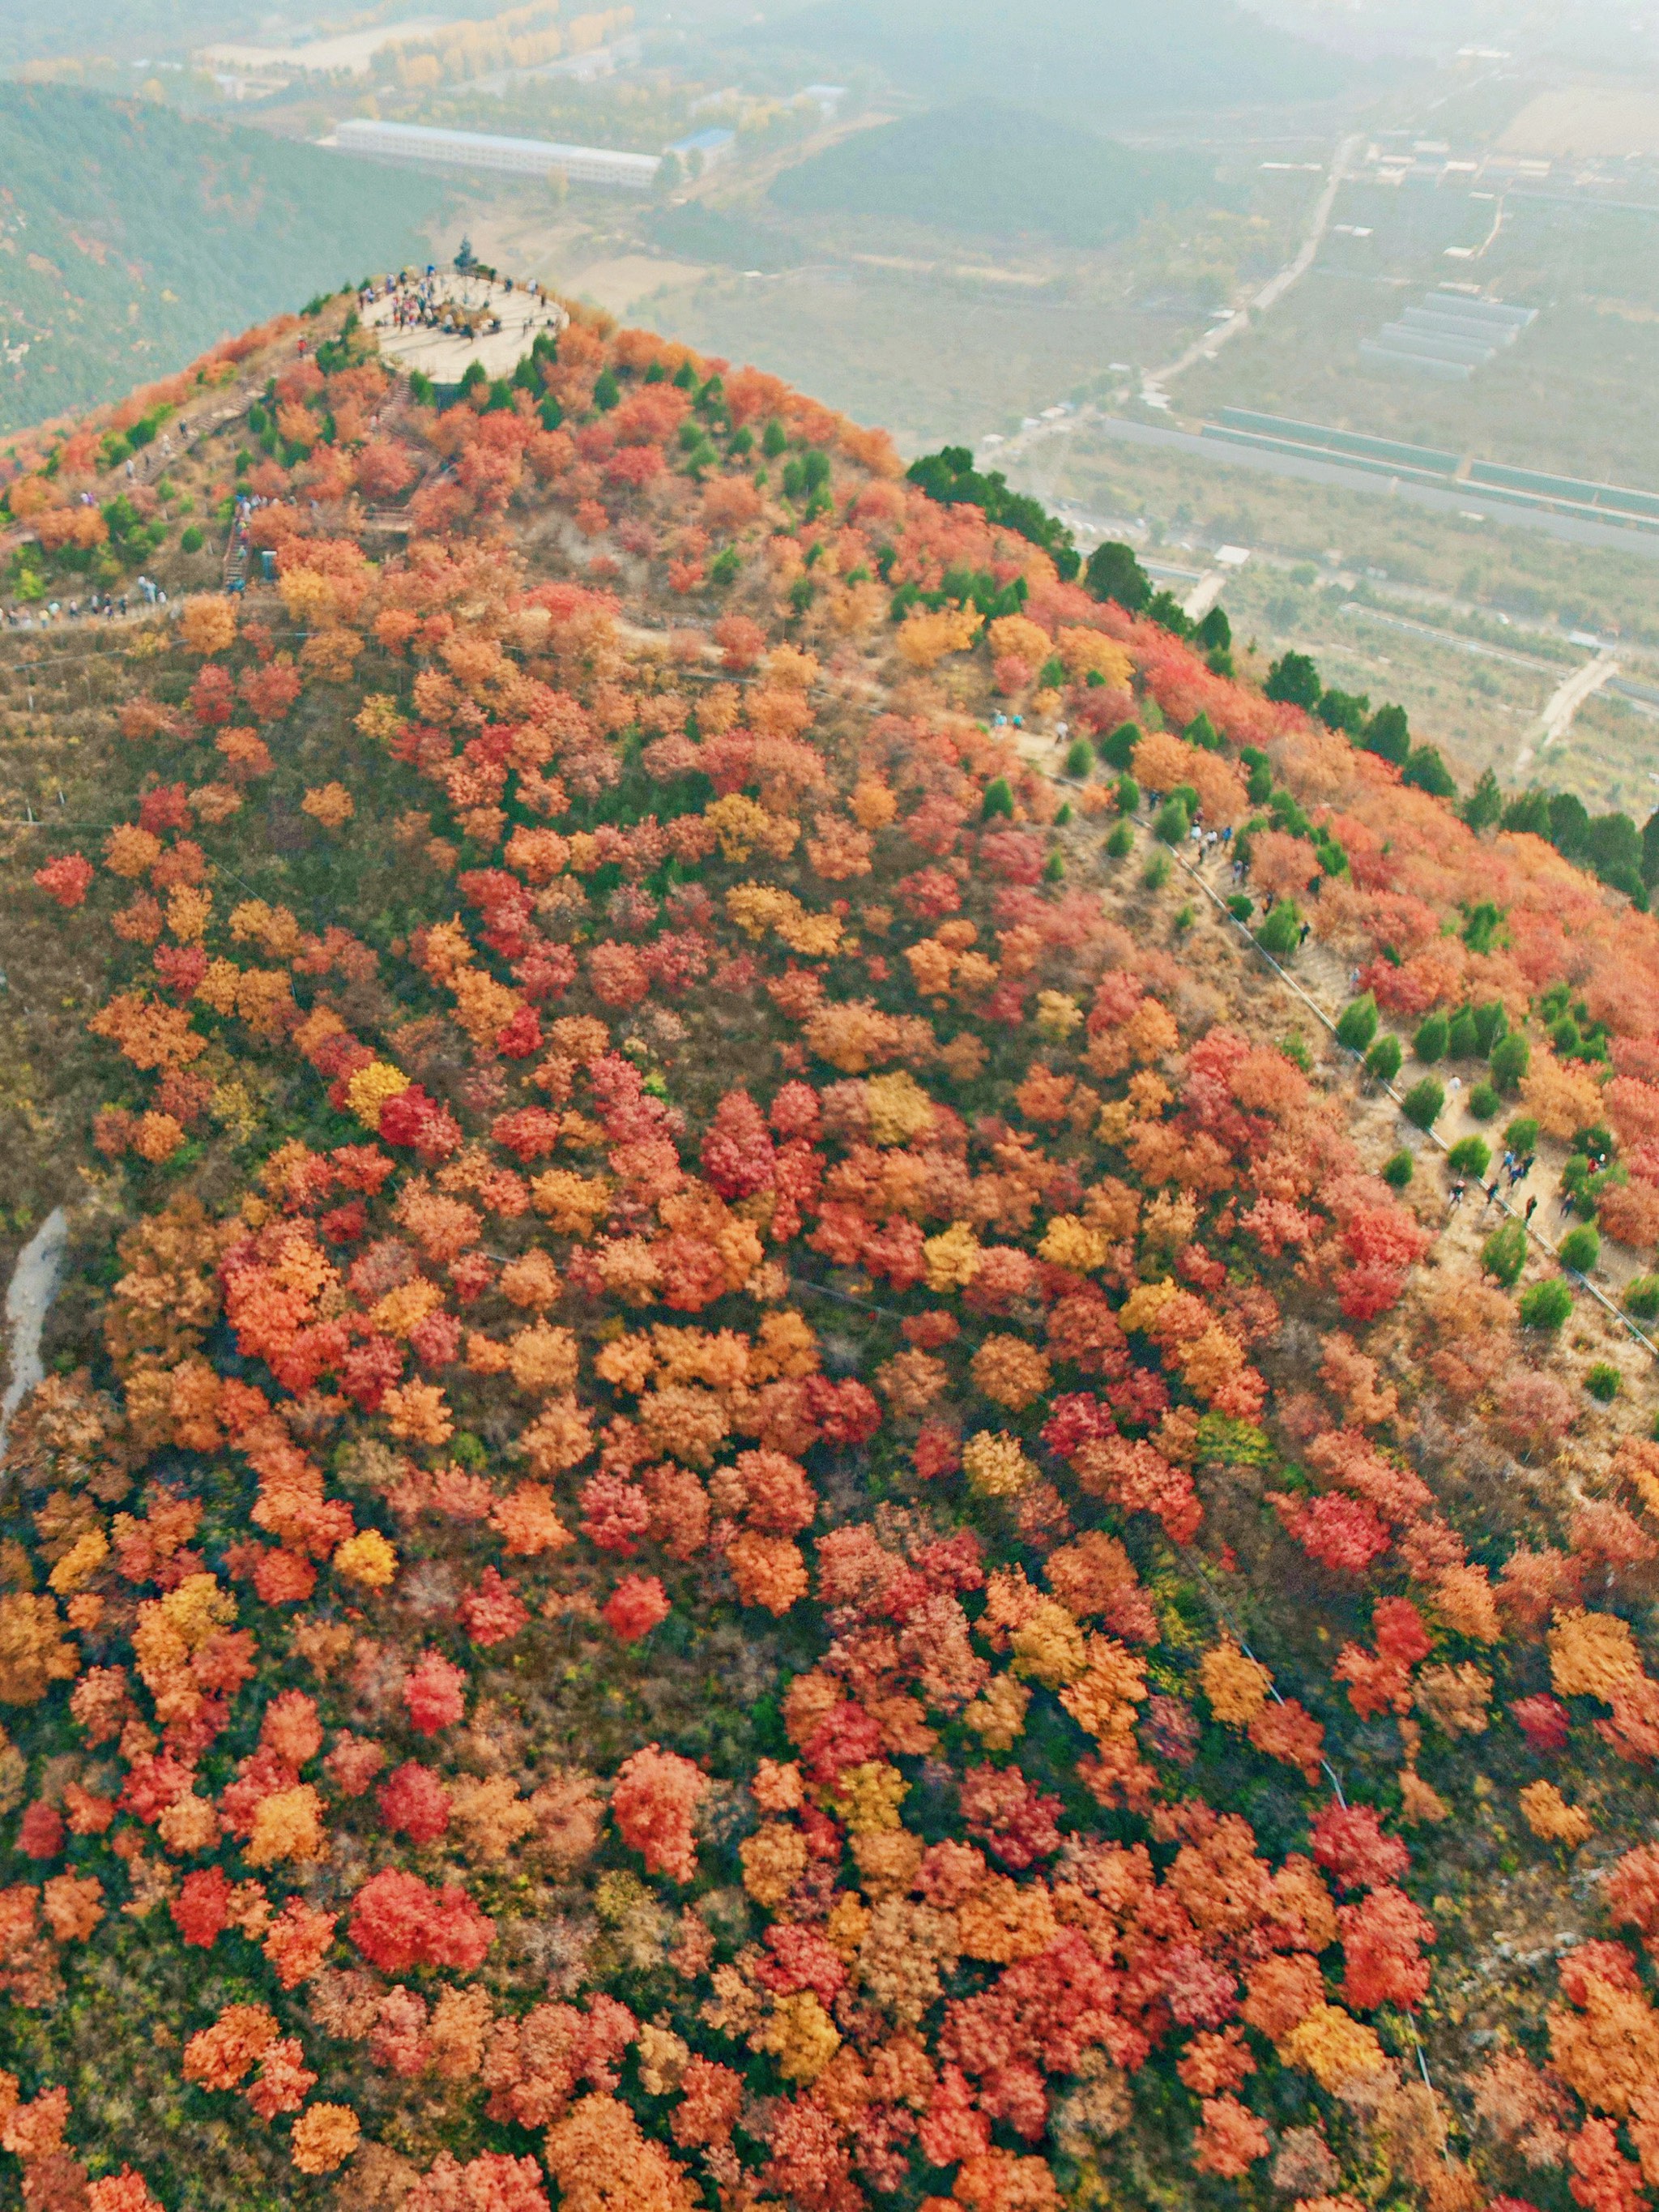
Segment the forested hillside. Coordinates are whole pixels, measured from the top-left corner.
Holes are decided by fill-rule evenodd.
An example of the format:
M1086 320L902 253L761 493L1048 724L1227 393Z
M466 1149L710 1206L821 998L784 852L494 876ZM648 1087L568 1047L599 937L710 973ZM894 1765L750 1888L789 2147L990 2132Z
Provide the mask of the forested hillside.
M1171 210L1201 204L1214 191L1214 173L1193 157L1138 154L1033 110L983 100L964 103L858 133L784 172L771 189L774 204L793 215L854 214L1005 238L1033 232L1073 247L1094 247L1126 234L1160 208Z
M823 0L821 4L777 15L748 36L822 55L843 66L878 65L902 90L936 100L1019 98L1097 127L1103 117L1119 124L1148 107L1209 107L1328 98L1342 86L1353 64L1273 26L1229 0L1169 0L1155 9L1136 8L1127 0L1036 0L1014 9L989 0L908 0L900 8L876 0Z
M1639 2212L1659 2174L1659 1856L1652 1840L1659 1471L1651 1353L1589 1290L1601 1235L1626 1255L1630 1311L1659 1304L1659 924L1525 830L1475 830L1392 759L1225 673L1225 649L1097 597L936 470L938 501L868 432L770 378L584 315L441 414L377 359L343 299L215 354L185 388L241 395L242 416L178 463L199 514L248 498L252 581L117 623L0 638L6 1249L54 1202L70 1208L70 1270L4 1452L0 1553L0 2185L10 2202L84 2212L1102 2211L1124 2204L1330 2212ZM65 578L120 552L101 420L31 448L7 491L14 554ZM1437 1155L1437 1079L1395 1092L1406 1035L1550 1181L1549 1237L1461 1193L1488 1154ZM175 588L189 556L166 540L145 558Z
M210 343L310 294L422 254L420 225L439 203L440 189L422 177L397 176L310 148L203 121L148 102L111 102L56 88L0 83L0 431L119 397L132 386L178 368Z

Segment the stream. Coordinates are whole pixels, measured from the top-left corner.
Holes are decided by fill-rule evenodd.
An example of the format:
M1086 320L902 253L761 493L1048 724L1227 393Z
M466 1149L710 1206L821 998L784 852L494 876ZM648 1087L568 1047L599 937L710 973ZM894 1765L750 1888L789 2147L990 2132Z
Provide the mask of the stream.
M11 1417L25 1395L42 1381L45 1374L40 1352L45 1321L57 1291L68 1233L68 1218L63 1207L58 1207L49 1215L18 1257L5 1299L4 1317L9 1337L10 1380L0 1403L0 1459L3 1458L5 1441Z

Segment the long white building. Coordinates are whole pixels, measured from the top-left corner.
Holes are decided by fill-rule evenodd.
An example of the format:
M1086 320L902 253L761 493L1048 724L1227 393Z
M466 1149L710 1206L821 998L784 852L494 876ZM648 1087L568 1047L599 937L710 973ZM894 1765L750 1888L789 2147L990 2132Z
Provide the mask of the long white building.
M658 157L610 149L386 121L352 118L338 125L333 142L340 150L374 159L544 177L560 171L573 183L641 191L650 191L660 164Z

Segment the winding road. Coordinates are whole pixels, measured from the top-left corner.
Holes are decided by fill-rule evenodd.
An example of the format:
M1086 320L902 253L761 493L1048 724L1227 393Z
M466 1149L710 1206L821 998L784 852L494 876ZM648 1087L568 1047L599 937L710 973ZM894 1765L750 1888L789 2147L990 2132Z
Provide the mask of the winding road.
M1167 399L1167 386L1201 360L1214 359L1223 346L1273 309L1312 265L1328 227L1340 187L1346 177L1348 165L1364 140L1357 133L1341 140L1332 160L1328 177L1312 212L1308 228L1296 256L1225 321L1195 341L1171 362L1143 376L1141 398L1154 404Z

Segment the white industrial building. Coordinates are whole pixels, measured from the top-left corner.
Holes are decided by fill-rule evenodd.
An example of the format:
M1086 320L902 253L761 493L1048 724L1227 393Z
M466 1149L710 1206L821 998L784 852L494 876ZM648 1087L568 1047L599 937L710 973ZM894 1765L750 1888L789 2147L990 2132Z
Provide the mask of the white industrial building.
M333 142L340 150L378 160L465 168L545 178L556 170L572 183L647 192L652 188L659 166L659 157L610 149L386 121L352 118L338 125Z

